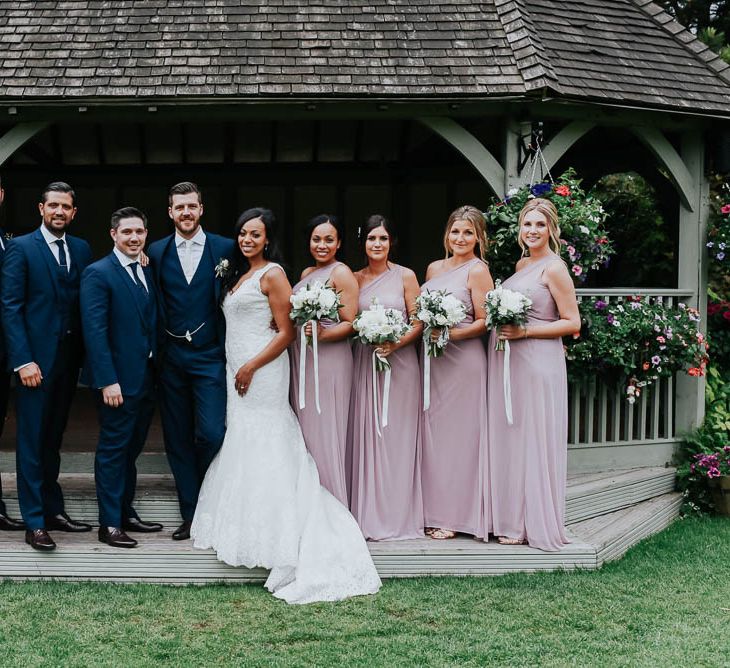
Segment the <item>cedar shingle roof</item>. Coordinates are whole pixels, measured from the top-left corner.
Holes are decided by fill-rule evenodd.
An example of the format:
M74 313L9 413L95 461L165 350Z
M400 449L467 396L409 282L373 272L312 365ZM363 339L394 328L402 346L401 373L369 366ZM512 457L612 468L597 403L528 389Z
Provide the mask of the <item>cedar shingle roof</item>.
M98 0L3 0L0 4L0 102L96 99L108 100L219 97L259 99L263 97L406 97L411 99L546 95L631 105L730 115L730 67L649 0L485 0Z

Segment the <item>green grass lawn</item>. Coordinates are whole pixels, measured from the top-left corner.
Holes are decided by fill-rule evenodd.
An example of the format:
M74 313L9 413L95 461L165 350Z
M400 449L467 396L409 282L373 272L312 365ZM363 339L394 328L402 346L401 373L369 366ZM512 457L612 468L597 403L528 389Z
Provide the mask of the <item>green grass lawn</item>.
M188 587L54 583L0 583L0 665L25 666L42 665L107 666L284 665L414 665L730 666L730 519L678 520L672 527L630 551L625 558L596 572L527 574L480 578L426 578L386 582L379 595L333 604L290 606L276 600L257 585Z

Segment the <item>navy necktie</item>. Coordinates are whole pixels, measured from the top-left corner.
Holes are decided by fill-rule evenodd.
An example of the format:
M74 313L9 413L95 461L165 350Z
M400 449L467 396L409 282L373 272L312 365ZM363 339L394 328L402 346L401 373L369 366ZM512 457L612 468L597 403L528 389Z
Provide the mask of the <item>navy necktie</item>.
M58 239L53 243L57 244L59 252L59 265L67 271L68 271L68 266L65 249L65 245L64 240Z
M139 276L137 272L138 262L133 262L128 265L132 271L132 275L133 281L142 291L145 296L147 297L148 291Z

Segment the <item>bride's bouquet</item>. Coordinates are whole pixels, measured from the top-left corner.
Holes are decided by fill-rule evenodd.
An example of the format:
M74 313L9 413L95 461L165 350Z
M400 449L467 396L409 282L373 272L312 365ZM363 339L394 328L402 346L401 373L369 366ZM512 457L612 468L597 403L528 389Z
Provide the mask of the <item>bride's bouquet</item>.
M377 345L389 342L397 342L412 329L411 325L405 321L403 313L396 309L384 307L374 298L369 309L360 313L353 322L353 327L357 333L356 338L366 345ZM378 372L385 372L383 395L382 422L384 428L388 425L388 410L391 374L391 363L374 349L372 357L372 372L373 404L377 434L381 436L378 414Z
M306 357L308 344L312 345L313 360L315 381L315 400L317 412L321 414L319 392L317 333L317 322L326 319L334 321L339 321L339 310L342 306L339 293L326 282L315 281L311 284L307 283L289 298L292 308L290 312L290 319L294 321L297 326L301 327L300 340L299 399L299 408L304 410L306 403L305 399ZM312 336L305 335L304 327L305 323L312 323Z
M532 306L532 300L521 293L503 288L498 279L494 289L487 293L484 306L486 313L486 328L497 328L504 325L524 325L527 321L529 311ZM495 350L504 352L503 371L503 390L507 423L513 425L511 394L510 365L510 350L509 341L497 338Z
M501 282L497 280L494 289L487 293L484 306L486 313L486 325L487 329L496 328L505 325L523 325L527 322L529 310L532 306L532 300L521 293L503 288ZM495 347L496 351L505 351L505 341L498 338Z
M466 316L466 308L463 302L450 293L444 290L427 290L418 296L416 300L417 308L416 318L424 324L423 340L426 352L431 357L438 357L442 355L449 339L449 329L462 321ZM438 339L434 341L431 337L432 331L437 328L441 330Z

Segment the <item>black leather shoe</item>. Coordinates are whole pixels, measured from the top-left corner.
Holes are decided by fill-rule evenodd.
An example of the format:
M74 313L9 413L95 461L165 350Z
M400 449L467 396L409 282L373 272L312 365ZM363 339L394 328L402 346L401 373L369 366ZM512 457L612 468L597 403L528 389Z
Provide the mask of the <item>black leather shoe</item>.
M65 512L63 512L57 515L45 518L45 523L48 530L58 530L68 532L84 532L91 531L92 527L90 524L85 523L72 520Z
M98 534L99 541L113 547L126 548L134 548L139 543L127 535L122 529L115 527L99 527Z
M37 529L33 530L26 530L25 537L25 542L28 544L34 549L41 551L51 551L55 549L56 545L46 530L47 529Z
M184 521L176 530L172 535L172 540L185 540L190 539L190 530L192 521Z
M25 523L21 520L16 520L9 517L5 513L0 513L0 530L9 531L17 531L25 529Z
M123 521L122 528L126 531L131 531L145 533L159 532L163 529L163 525L159 523L145 522L138 518L129 518Z

